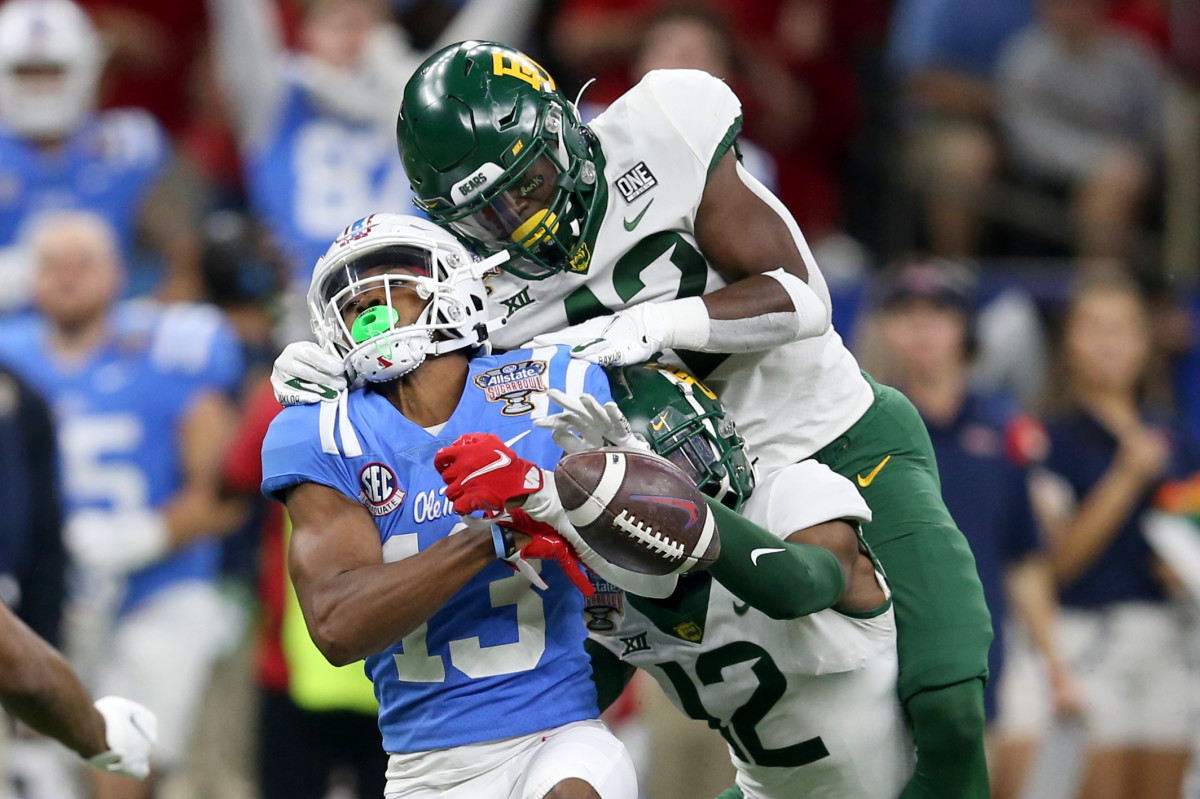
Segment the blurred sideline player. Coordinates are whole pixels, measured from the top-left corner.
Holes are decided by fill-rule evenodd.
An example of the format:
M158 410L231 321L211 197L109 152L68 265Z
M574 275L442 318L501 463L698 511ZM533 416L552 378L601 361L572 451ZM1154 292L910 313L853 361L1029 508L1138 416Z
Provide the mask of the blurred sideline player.
M409 799L636 799L636 777L625 749L600 720L580 620L586 579L557 536L525 536L484 523L469 527L455 512L434 463L444 446L480 428L492 430L534 461L552 466L562 454L549 433L531 424L548 412L547 388L606 392L603 372L555 347L488 356L482 269L452 236L423 219L376 213L347 227L316 266L308 299L317 338L366 379L366 388L342 392L329 402L288 408L274 419L263 445L263 491L285 504L293 523L288 566L311 637L332 664L343 665L364 659L377 696L384 749L390 754L385 796ZM476 472L506 478L527 494L541 487L539 470L517 473L492 453ZM535 560L558 552L560 563Z
M406 80L427 53L413 50L399 30L389 22L384 0L315 0L306 4L299 34L301 50L285 51L278 22L267 0L207 0L214 27L216 62L243 154L249 203L288 260L291 291L287 323L292 337L308 337L303 298L314 264L347 222L384 207L407 213L413 210L408 180L393 150L395 114ZM458 14L434 47L474 35L517 37L529 23L531 0L472 0Z
M722 794L723 799L896 799L912 774L913 748L896 692L898 669L894 616L883 578L856 530L872 514L852 483L811 459L776 471L755 488L752 468L736 430L712 391L685 372L648 365L607 370L615 403L550 394L566 411L535 423L555 431L555 440L569 452L602 445L648 448L630 433L631 424L661 454L683 470L709 497L721 534L721 556L704 571L681 576L672 595L654 600L602 585L602 595L589 602L590 651L601 707L613 703L637 667L649 671L680 710L721 732L738 772L735 786ZM460 511L483 506L495 510L514 498L491 473L456 478L447 470L448 495ZM545 473L546 488L518 500L529 517L551 524L573 543L579 542L553 487L553 473ZM485 457L492 444L481 441L452 446L463 459L475 448ZM524 469L534 467L503 447L496 449Z
M909 263L884 277L878 317L885 358L897 384L916 405L929 430L941 477L942 494L951 513L971 544L997 633L989 657L989 682L985 691L985 706L993 738L992 785L996 799L1017 795L1034 742L997 726L997 688L1011 643L1005 636L1007 615L1012 609L1040 655L1038 666L1050 678L1056 713L1074 715L1080 711L1079 686L1059 649L1057 628L1058 600L1051 567L1029 499L1029 467L1045 455L1046 433L1036 421L1018 414L1014 404L1002 395L975 390L967 381L975 346L971 277L962 266L945 261Z
M85 678L102 692L129 696L152 708L160 718L161 746L156 762L169 769L185 755L195 712L220 642L220 625L212 623L222 608L213 583L219 566L219 544L212 537L236 528L243 516L241 503L218 497L222 450L234 423L227 395L240 378L240 355L229 330L214 308L117 301L124 277L117 240L109 224L89 212L73 211L44 218L33 232L30 247L36 259L34 294L37 313L0 324L0 356L46 396L58 417L66 515L66 545L76 572L69 646ZM102 777L94 782L97 798L147 796L151 786Z
M89 210L103 217L115 230L123 257L129 261L138 231L149 232L169 257L169 204L151 202L153 192L163 175L170 155L169 144L157 120L140 108L95 111L98 84L105 58L103 44L89 16L70 0L7 0L0 8L0 309L23 306L29 299L32 266L28 252L22 246L31 225L44 213L76 208Z
M59 741L95 766L107 772L142 779L148 775L157 724L154 714L138 703L111 695L92 703L85 688L60 654L16 617L4 603L0 603L0 702L9 713L38 731Z
M766 471L782 468L811 457L857 483L874 516L862 532L886 570L894 592L900 664L899 693L914 731L919 761L903 799L954 795L959 799L983 799L988 793L985 754L983 693L992 628L971 552L940 498L934 454L920 417L903 395L864 376L832 327L828 288L788 210L739 165L736 150L741 104L724 83L696 70L653 71L586 128L546 71L522 53L491 42L464 42L433 55L408 83L398 125L399 147L421 208L483 255L507 248L515 257L489 282L493 307L504 310L508 324L493 337L497 345L572 343L574 356L600 363L635 364L668 349L717 390ZM292 346L277 362L279 396L290 403L320 395L284 385L287 377L315 378L337 366L314 348Z

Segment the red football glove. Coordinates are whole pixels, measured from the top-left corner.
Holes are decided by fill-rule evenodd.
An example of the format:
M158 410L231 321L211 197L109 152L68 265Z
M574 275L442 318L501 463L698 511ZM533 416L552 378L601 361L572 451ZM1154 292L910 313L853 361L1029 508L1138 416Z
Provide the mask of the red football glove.
M502 524L530 536L531 540L521 549L519 556L526 559L532 558L556 561L569 579L585 597L591 597L594 593L594 587L584 572L572 547L547 524L530 519L523 511L517 510L512 512L513 520ZM528 520L528 528L518 516Z
M543 488L543 477L540 469L534 464L517 456L513 450L493 434L464 434L450 446L440 450L435 454L434 464L448 486L446 495L452 502L455 511L461 516L479 510L502 511L509 500L520 498Z

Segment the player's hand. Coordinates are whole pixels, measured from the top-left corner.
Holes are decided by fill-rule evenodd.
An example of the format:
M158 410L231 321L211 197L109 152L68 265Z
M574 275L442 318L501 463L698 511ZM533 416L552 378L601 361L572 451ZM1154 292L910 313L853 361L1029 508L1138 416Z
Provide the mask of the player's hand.
M551 388L548 393L550 400L562 407L564 412L533 421L536 426L551 430L554 441L568 454L610 445L624 448L650 451L649 445L633 433L628 421L615 402L610 401L602 405L591 395L572 396Z
M271 383L276 399L284 406L336 400L339 392L347 389L347 379L342 359L325 351L314 342L304 341L290 343L275 360L271 375Z
M608 316L599 317L561 331L536 337L529 345L544 346L551 344L564 344L572 347L570 355L601 365L626 365L646 362L663 349L667 336L667 329L653 312L654 304L644 303Z
M585 597L591 597L594 593L594 587L584 572L576 554L569 544L560 535L539 533L531 535L531 541L519 552L522 558L533 559L553 560L557 562L567 577Z
M71 513L64 530L64 546L75 564L85 570L110 576L123 576L141 569L161 559L168 551L170 544L169 532L162 516L151 511L115 513L85 510Z
M456 513L463 515L476 511L504 511L509 502L520 499L543 488L544 482L542 471L537 465L516 455L513 450L493 434L464 434L450 446L441 449L435 454L434 465L447 485L446 495L452 502Z
M155 714L140 704L121 697L107 696L96 701L95 706L105 720L105 734L108 751L88 759L91 764L105 771L141 779L149 776L151 755L158 736L158 723Z

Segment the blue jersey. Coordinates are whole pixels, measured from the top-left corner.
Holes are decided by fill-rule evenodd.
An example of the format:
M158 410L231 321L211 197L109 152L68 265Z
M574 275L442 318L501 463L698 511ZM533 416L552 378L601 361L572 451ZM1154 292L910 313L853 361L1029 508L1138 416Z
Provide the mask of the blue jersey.
M290 82L272 129L251 149L247 159L247 191L253 209L287 258L293 283L307 288L315 263L349 222L383 209L400 213L416 213L407 177L395 149L394 134L376 126L351 122L324 112L296 82Z
M0 357L42 394L53 408L58 428L64 511L103 510L118 512L161 509L182 486L181 457L177 432L193 403L203 392L234 389L240 379L241 356L237 341L221 313L211 306L177 304L164 306L141 302L126 302L113 309L110 338L84 362L64 362L50 350L48 323L32 314L16 318L0 326ZM180 581L214 579L219 565L219 543L202 540L129 577L122 610L128 611L162 588Z
M28 141L0 127L0 248L18 243L29 223L48 212L77 208L94 212L111 223L129 260L142 205L164 169L170 151L164 131L151 115L137 108L101 112L93 116L57 150L42 151Z
M1165 597L1162 586L1154 573L1152 551L1142 532L1142 514L1150 509L1157 484L1146 488L1118 531L1089 568L1059 590L1063 607L1097 609L1116 602L1135 601L1162 601ZM1077 502L1083 500L1103 478L1117 454L1120 442L1095 417L1078 409L1046 423L1051 447L1045 466L1068 483ZM1143 415L1146 424L1169 437L1171 448L1171 458L1164 479L1184 478L1196 472L1200 466L1194 443L1183 425Z
M400 642L366 660L366 672L374 683L385 750L394 753L433 750L529 734L599 715L589 659L584 650L583 599L556 563L542 562L540 569L549 590L539 591L507 565L497 560L475 576L424 624ZM553 387L575 395L588 392L604 403L612 398L602 369L568 356L566 348L549 347L473 358L463 396L447 424L436 434L415 425L378 393L364 389L344 394L338 403L288 407L273 421L263 445L263 491L280 501L288 488L308 481L328 486L359 502L375 517L385 563L413 556L462 527L433 463L435 453L467 432L491 432L512 445L518 456L552 469L563 454L548 432L531 424L550 411L546 390Z

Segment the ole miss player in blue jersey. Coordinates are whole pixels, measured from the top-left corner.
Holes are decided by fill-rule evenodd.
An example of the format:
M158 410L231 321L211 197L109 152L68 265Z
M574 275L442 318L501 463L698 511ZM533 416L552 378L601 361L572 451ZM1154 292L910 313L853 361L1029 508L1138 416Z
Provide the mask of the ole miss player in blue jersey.
M245 165L245 183L251 206L287 259L294 303L289 303L288 333L300 339L308 334L303 299L315 263L348 221L382 208L414 214L408 180L394 146L395 119L405 82L427 54L453 41L480 36L511 38L519 36L527 23L531 0L469 0L428 52L416 50L386 17L386 4L371 0L317 0L305 4L297 51L286 50L268 0L207 0L214 23L216 62L224 91L229 99Z
M409 799L634 798L638 789L629 755L598 718L596 691L585 651L582 591L591 588L561 539L549 534L526 535L458 516L439 470L453 458L461 436L487 430L466 440L494 441L494 457L473 472L515 485L517 495L542 487L541 467L553 468L563 453L549 431L533 425L550 412L549 388L610 398L605 373L555 347L488 355L484 269L447 233L419 218L377 213L345 229L316 267L308 299L318 339L364 381L366 387L329 393L328 401L286 408L273 422L263 445L263 492L285 503L294 524L288 565L310 633L328 660L339 665L364 659L378 699L383 745L390 754L387 795Z
M88 16L70 0L10 0L0 7L0 309L21 306L27 301L32 270L24 240L32 224L43 214L69 209L85 209L100 215L114 228L127 261L138 233L148 233L157 245L163 244L165 229L176 225L168 218L170 205L156 204L152 213L150 198L164 172L171 151L164 132L154 118L142 109L96 110L97 86L104 63L103 43Z
M222 644L221 605L214 583L220 563L217 536L241 524L242 507L218 496L223 443L234 427L227 394L240 379L240 354L231 330L217 311L207 306L117 302L123 277L116 235L102 219L87 212L73 211L43 218L33 233L35 314L14 318L0 325L0 358L45 396L57 417L65 515L65 542L75 574L70 592L76 621L67 644L97 692L125 695L152 708L160 718L159 768L171 766L186 754L193 720L212 664ZM105 799L146 796L149 788L125 780L98 789Z

